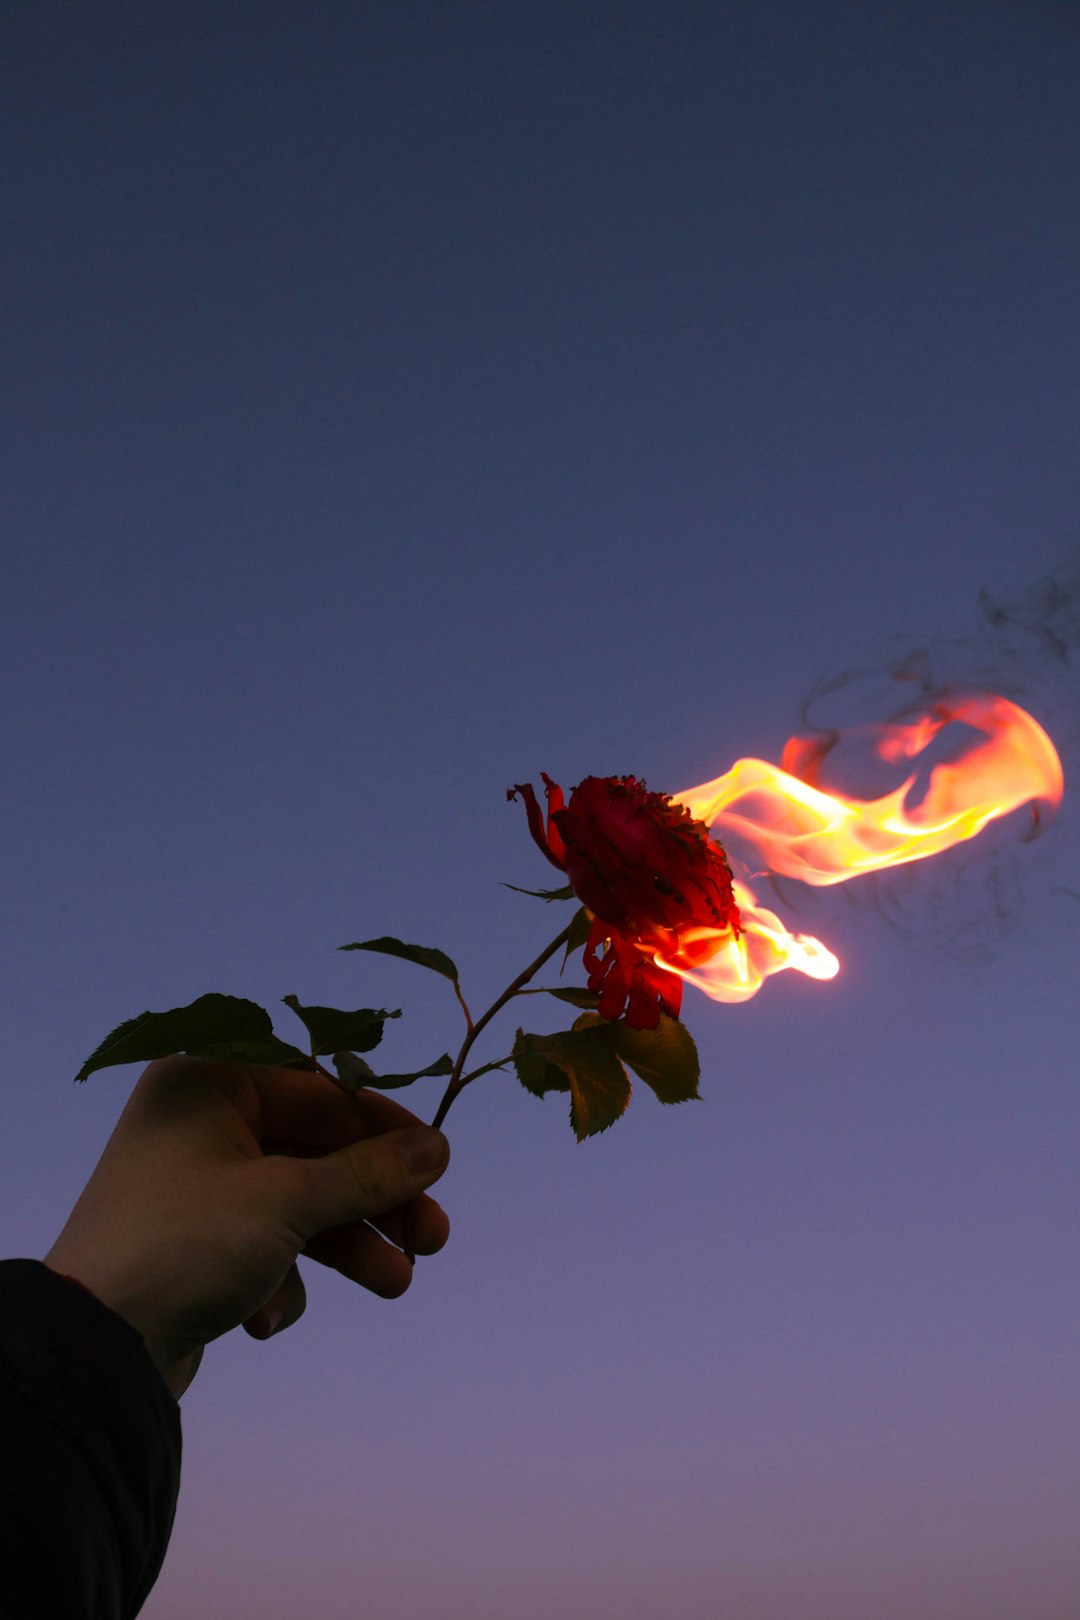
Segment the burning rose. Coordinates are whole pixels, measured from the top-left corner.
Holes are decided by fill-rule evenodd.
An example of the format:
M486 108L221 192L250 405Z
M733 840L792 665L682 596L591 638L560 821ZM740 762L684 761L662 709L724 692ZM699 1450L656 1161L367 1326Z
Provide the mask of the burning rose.
M710 839L706 826L668 796L651 792L634 777L586 777L571 793L568 805L560 786L542 772L548 800L547 827L531 784L508 789L508 799L522 794L532 836L546 857L568 876L571 888L593 916L583 955L590 990L599 993L598 1011L611 1022L626 1012L626 1025L635 1029L656 1029L661 1011L677 1019L681 1005L683 979L654 960L658 954L677 966L697 967L739 933L739 914L732 892L732 875L720 846Z
M821 785L821 766L830 745L792 738L780 768L758 759L739 759L723 776L671 796L650 792L636 777L585 777L568 797L545 775L547 819L531 785L517 785L506 796L523 798L533 839L568 881L541 899L581 902L572 919L477 1017L469 1009L454 961L441 950L385 935L339 947L399 958L449 981L466 1024L459 1050L410 1073L376 1073L367 1059L399 1012L373 1008L343 1009L282 998L306 1029L303 1047L279 1037L265 1008L245 999L208 992L186 1006L139 1014L114 1028L83 1065L78 1080L108 1065L148 1060L174 1053L314 1071L347 1091L399 1090L429 1076L449 1081L432 1123L440 1127L455 1098L479 1076L510 1069L533 1096L569 1093L571 1125L579 1141L609 1128L630 1103L632 1073L666 1105L699 1097L700 1062L692 1037L679 1018L684 980L718 1001L746 1001L784 967L824 980L838 972L838 960L819 940L789 931L779 916L759 905L745 881L735 884L724 851L708 832L715 825L756 851L756 868L822 886L937 853L1025 803L1054 806L1062 793L1061 765L1052 742L1031 715L994 693L941 693L872 733L880 760L909 772L899 787L875 801L844 798ZM577 1009L571 1028L544 1034L518 1028L510 1051L474 1066L473 1046L511 1001L536 994L550 996ZM560 952L582 948L588 985L535 984L536 977ZM933 764L923 792L917 795L920 755L955 720L963 730L956 753Z

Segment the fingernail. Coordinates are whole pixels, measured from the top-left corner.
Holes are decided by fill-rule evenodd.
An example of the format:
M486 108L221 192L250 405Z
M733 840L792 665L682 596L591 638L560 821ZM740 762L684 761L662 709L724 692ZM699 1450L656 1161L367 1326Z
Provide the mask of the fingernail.
M398 1138L399 1150L406 1166L411 1173L421 1175L440 1168L445 1164L449 1154L449 1143L441 1132L425 1125L419 1125L403 1131Z
M279 1308L266 1310L266 1317L268 1325L268 1337L275 1334L281 1325L283 1317L283 1311Z

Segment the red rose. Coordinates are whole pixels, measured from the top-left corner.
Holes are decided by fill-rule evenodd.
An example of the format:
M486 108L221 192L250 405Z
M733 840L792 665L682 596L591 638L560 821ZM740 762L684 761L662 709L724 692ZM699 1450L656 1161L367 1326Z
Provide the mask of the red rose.
M568 876L570 885L594 918L583 953L591 990L599 992L599 1012L614 1021L626 1010L626 1023L633 1028L655 1028L662 1010L677 1018L681 1004L683 979L654 962L656 953L679 965L697 966L739 931L739 913L732 894L732 877L721 847L710 838L706 826L668 796L650 792L634 777L585 778L571 793L568 805L560 787L544 775L548 804L547 827L532 785L517 785L507 797L523 796L532 836L548 859Z

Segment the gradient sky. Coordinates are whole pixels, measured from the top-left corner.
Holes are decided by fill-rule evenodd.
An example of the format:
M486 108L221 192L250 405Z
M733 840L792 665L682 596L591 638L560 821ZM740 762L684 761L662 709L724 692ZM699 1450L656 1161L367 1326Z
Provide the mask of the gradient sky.
M458 1033L449 988L406 964L335 953L342 942L388 932L449 950L480 1006L554 933L551 911L498 886L548 881L507 783L631 771L669 792L716 774L742 753L775 757L818 680L860 662L884 668L895 635L922 637L954 674L999 667L1076 759L1076 671L979 629L980 588L1018 595L1065 556L1080 515L1080 22L1075 4L752 0L679 3L9 0L0 19L3 204L3 816L7 1094L0 1155L2 1253L44 1255L91 1170L138 1069L70 1077L115 1022L214 990L253 997L292 1023L279 998L405 1008L382 1049L391 1069L430 1062ZM1080 922L1077 825L1068 799L1050 836L1021 846L1022 815L970 851L879 883L871 895L786 890L790 916L829 939L844 967L830 986L785 976L741 1009L688 993L684 1014L703 1054L703 1102L663 1110L643 1087L615 1129L578 1147L559 1099L532 1100L507 1075L479 1082L449 1117L451 1245L391 1304L309 1265L307 1315L269 1345L236 1333L212 1347L183 1406L186 1461L177 1526L148 1620L549 1620L1075 1620L1080 1613L1080 1443L1075 964ZM438 1081L407 1095L430 1118Z

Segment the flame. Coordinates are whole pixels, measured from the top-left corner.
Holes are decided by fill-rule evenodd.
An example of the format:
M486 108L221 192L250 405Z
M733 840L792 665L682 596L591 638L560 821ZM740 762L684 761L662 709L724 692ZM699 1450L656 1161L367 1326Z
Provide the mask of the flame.
M953 757L932 766L921 799L907 802L921 776L918 767L893 791L873 801L841 797L820 785L822 763L841 737L834 733L822 739L790 738L779 767L755 758L740 759L719 778L672 795L698 819L718 829L724 845L749 846L760 858L760 872L784 875L815 886L832 885L872 871L929 857L976 835L991 821L1031 803L1037 824L1042 806L1056 807L1064 790L1061 763L1049 736L1030 714L1007 699L985 692L950 692L892 722L865 729L878 760L893 765L916 760L948 725L958 721L975 733ZM734 885L742 920L741 937L713 936L704 928L683 942L680 955L697 963L692 967L656 960L719 1001L744 1001L755 994L769 975L790 967L819 980L836 976L840 962L819 939L789 932L777 914L759 905L747 881Z

